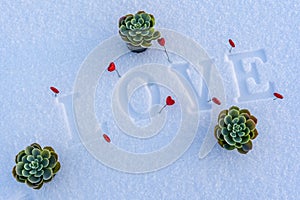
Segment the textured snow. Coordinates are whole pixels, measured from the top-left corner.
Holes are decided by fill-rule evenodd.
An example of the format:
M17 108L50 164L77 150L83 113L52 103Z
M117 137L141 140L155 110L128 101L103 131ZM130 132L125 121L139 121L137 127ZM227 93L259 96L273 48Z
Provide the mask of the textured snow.
M221 2L209 1L161 1L72 1L68 0L52 1L4 1L0 5L0 75L1 145L3 150L0 155L0 199L229 199L300 199L300 146L298 142L300 135L297 126L300 120L298 94L299 96L300 32L300 2L296 0L284 1L234 1L226 0ZM141 10L154 14L157 27L172 29L193 39L201 45L214 60L219 71L222 75L228 106L235 105L249 109L258 119L259 136L253 141L254 149L247 155L240 155L236 151L228 152L216 145L206 158L199 160L198 153L210 121L209 113L203 113L200 117L199 133L183 156L171 165L159 171L139 175L120 172L107 167L94 158L81 143L78 133L70 125L62 108L49 89L50 85L59 88L66 101L71 101L70 97L79 68L87 55L100 43L118 32L117 22L120 16L134 12ZM51 145L58 153L62 167L52 182L45 184L41 190L36 191L16 182L11 174L15 155L21 150L35 141L43 146ZM261 83L274 82L276 91L286 96L283 100L272 101L272 97L246 102L237 102L238 94L237 78L230 62L226 61L229 37L235 41L237 47L232 50L232 54L263 49L267 58L267 63L256 63ZM144 145L149 145L148 150L156 149L166 142L152 144L148 141L138 145L137 141L130 141L126 144L126 138L119 133L120 137L116 139L116 144L127 150L140 152L145 150ZM109 95L101 96L101 89L109 89L114 85L112 80L106 87L97 89L96 105L101 109L101 102L106 101ZM126 68L135 60L134 56L119 58ZM250 81L250 92L264 90ZM173 137L173 133L160 138L168 140ZM100 120L103 113L99 110L96 114ZM176 128L176 124L170 122L169 128ZM165 59L162 55L152 59ZM141 105L133 103L139 109ZM70 108L72 103L66 103ZM113 116L109 113L108 118Z

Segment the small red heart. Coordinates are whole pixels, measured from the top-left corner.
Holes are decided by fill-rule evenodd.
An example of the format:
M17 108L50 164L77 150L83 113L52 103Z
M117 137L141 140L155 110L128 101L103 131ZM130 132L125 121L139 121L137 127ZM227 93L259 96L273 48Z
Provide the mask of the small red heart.
M220 105L221 105L221 102L218 98L214 97L213 96L212 100L215 104Z
M165 39L164 38L160 38L157 40L158 42L161 46L165 46Z
M235 46L235 44L232 39L229 39L229 43L233 49Z
M114 62L111 62L109 65L110 66L106 69L110 72L113 72L116 68Z
M284 98L283 95L280 94L275 92L275 93L272 94L277 98L282 99Z
M50 87L51 91L55 93L56 94L60 93L59 92L59 90L58 89L54 87Z
M104 134L103 133L103 137L106 141L106 142L110 143L111 141L110 137L108 135Z
M175 100L173 100L171 96L168 96L166 99L166 105L170 106L171 105L175 104Z

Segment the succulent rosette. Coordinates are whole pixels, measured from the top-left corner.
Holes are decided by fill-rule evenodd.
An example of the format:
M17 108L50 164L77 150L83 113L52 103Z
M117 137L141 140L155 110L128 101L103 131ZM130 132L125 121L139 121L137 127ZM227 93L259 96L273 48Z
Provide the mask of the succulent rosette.
M34 189L40 189L44 183L51 181L52 179L60 169L60 164L58 161L58 156L55 152L53 148L48 146L42 149L40 145L36 143L34 143L29 146L27 146L25 150L20 151L16 156L15 160L16 164L13 168L12 172L14 176L18 182L25 183Z
M122 39L127 43L132 45L136 47L142 47L146 48L151 46L151 41L154 40L158 39L160 36L160 32L155 30L154 27L155 23L155 19L153 15L151 14L145 13L144 11L140 11L135 14L136 15L131 14L127 14L127 15L120 18L119 21L119 33Z
M237 149L239 153L245 154L249 152L252 148L252 140L256 138L258 134L256 127L257 121L256 117L250 114L249 110L245 109L240 109L236 106L233 106L228 109L230 110L225 110L221 111L218 117L218 125L215 126L214 133L219 145L225 149L230 150Z

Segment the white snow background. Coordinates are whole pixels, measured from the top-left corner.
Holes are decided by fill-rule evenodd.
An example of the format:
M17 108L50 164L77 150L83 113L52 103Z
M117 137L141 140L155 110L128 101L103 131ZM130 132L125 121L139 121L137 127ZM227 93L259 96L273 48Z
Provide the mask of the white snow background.
M2 151L0 155L0 199L173 199L300 199L300 133L297 128L300 120L299 113L300 15L300 4L299 0L279 1L235 1L231 0L217 1L174 1L170 0L132 1L90 1L84 0L76 1L64 0L56 1L42 0L4 1L0 2L0 107L1 113L0 130ZM235 105L249 109L258 119L257 127L259 135L253 142L253 149L246 155L242 155L235 151L227 151L216 145L207 157L201 160L197 156L209 121L209 115L205 116L193 143L183 156L171 165L158 171L144 174L133 174L121 172L107 167L94 158L80 142L79 134L72 129L70 137L64 113L48 87L55 86L61 91L61 96L71 94L77 74L84 59L101 42L118 33L118 19L125 14L134 13L139 10L144 10L154 15L156 19L156 27L172 29L193 39L203 47L214 61L223 79L228 106ZM264 49L268 62L258 64L259 77L262 83L274 82L276 91L284 95L285 99L273 101L271 97L249 102L237 102L238 88L232 65L224 59L229 47L228 41L230 37L237 43L231 54ZM51 145L58 152L61 169L52 181L36 191L14 180L11 172L14 165L15 155L34 141L44 146ZM125 66L136 63L129 63L130 59L122 58ZM120 143L126 149L126 142ZM134 151L129 145L127 149Z

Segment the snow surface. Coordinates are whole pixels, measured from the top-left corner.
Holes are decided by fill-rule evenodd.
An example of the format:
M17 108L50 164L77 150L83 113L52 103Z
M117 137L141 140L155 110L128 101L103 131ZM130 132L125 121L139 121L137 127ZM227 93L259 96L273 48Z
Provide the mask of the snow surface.
M1 144L4 148L0 156L0 199L7 199L240 199L300 199L300 146L298 142L300 135L296 127L300 120L298 96L299 92L300 36L300 2L296 0L292 1L214 1L149 1L34 1L8 1L2 0L0 6L0 70ZM124 173L105 166L91 155L82 144L78 132L70 119L72 107L72 97L75 80L81 65L89 53L98 45L118 32L117 21L123 14L134 13L140 9L155 15L156 27L171 29L193 39L202 46L214 61L222 77L226 93L226 106L237 105L250 110L258 119L259 136L253 141L254 149L246 155L241 155L235 151L228 152L216 145L204 159L199 159L198 154L210 122L210 112L201 113L198 133L189 149L176 162L161 170L143 174ZM35 141L43 146L51 145L58 153L62 167L55 178L37 191L15 181L11 173L14 164L14 157L18 152ZM239 99L239 89L245 87L239 85L241 74L237 74L228 54L228 38L235 40L236 48L232 50L232 55L244 52L248 55L257 50L266 56L266 63L256 58L257 74L254 78L259 79L262 84L257 86L253 78L248 80L248 95L266 91L270 82L274 82L274 90L284 95L285 99L273 101L271 95L265 96L258 93L256 100L247 101ZM129 151L136 152L152 151L165 145L176 135L159 135L161 143L154 139L154 143L142 141L141 146L138 140L129 140L118 131L119 138L114 136L117 145ZM95 98L96 112L98 119L106 115L101 109L108 111L108 121L113 120L106 101L117 78L116 76L107 83L108 87L98 86ZM140 64L135 54L116 61L127 66ZM61 90L60 98L54 98L48 87L54 86ZM179 119L176 110L180 110L180 102L173 110L168 108L168 116ZM152 61L168 64L162 51L160 56L153 56ZM178 125L167 119L166 130L176 130ZM133 101L136 109L145 110L141 103ZM106 128L113 130L113 126L108 124ZM196 85L201 83L194 80ZM139 93L132 95L139 97ZM142 87L140 93L144 94ZM167 90L162 91L167 94Z

